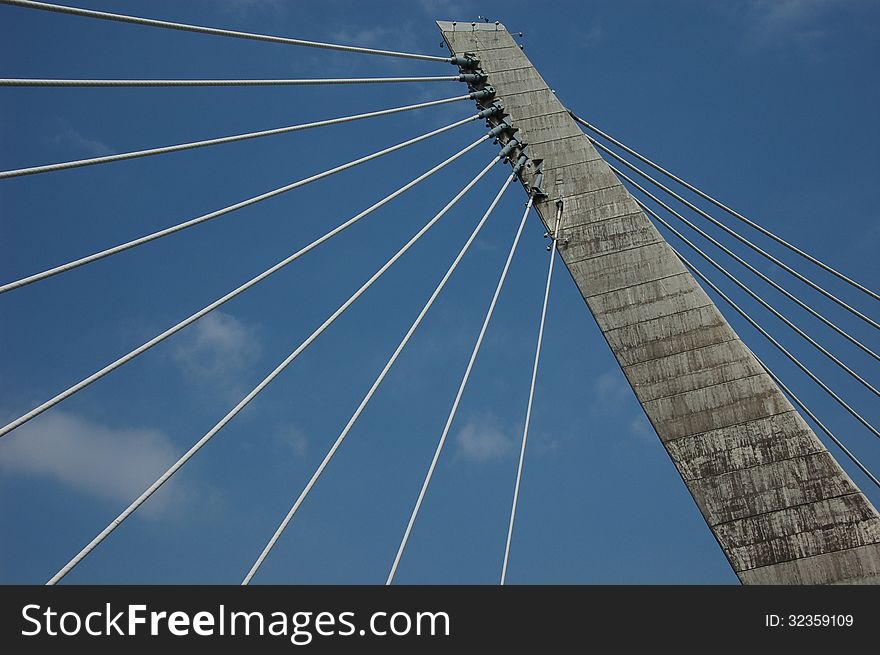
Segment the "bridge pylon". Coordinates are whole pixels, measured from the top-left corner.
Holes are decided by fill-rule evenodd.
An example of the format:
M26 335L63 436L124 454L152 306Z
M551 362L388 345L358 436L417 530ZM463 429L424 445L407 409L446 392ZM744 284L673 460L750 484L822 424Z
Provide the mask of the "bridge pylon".
M541 184L535 206L547 229L552 229L559 204L563 209L559 234L555 235L562 258L651 423L736 574L744 584L831 584L880 583L880 514L830 454L726 320L554 94L503 24L437 21L444 39L464 71L485 75L473 88L492 88L495 96L480 101L482 107L498 102L505 113L492 121L506 120L514 130L499 137L502 142L515 138L531 159L521 175L526 188Z

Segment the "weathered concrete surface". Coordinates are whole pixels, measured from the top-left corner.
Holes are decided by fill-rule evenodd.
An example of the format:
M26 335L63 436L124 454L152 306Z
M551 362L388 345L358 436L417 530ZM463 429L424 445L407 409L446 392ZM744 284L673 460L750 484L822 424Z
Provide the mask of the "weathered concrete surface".
M755 360L753 356L583 134L502 25L439 22L440 29L454 54L474 53L517 133L517 139L527 143L531 162L522 175L524 184L531 185L537 163L543 161L543 190L549 195L535 206L547 227L555 221L556 201L564 196L561 236L569 240L559 251L656 431L740 580L748 584L880 583L880 517Z

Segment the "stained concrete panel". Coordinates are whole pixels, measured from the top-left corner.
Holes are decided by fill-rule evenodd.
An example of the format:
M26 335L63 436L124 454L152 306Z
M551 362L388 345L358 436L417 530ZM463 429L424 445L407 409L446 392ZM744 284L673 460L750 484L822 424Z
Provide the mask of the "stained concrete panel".
M650 226L645 226L637 213L616 216L599 222L581 224L563 228L564 236L571 241L566 247L567 257L570 261L577 261L601 255L653 244L662 240L659 234Z
M836 551L863 546L880 541L880 526L868 506L861 502L858 492L763 514L753 519L735 520L716 526L716 533L722 545L734 557L736 567L741 571L822 554L825 545Z
M617 329L607 330L604 334L622 367L692 350L716 343L733 340L737 336L713 303L701 307L695 308L649 320L642 321L636 324Z
M840 551L834 551L744 571L738 575L744 584L800 584L804 585L829 584L880 584L880 544L873 544Z
M618 250L585 258L574 260L567 259L566 264L571 271L577 269L578 274L589 280L589 285L582 291L588 296L616 290L631 286L634 273L638 272L653 280L671 276L684 272L685 268L677 258L668 256L672 253L667 243L661 240L631 249ZM563 230L563 234L570 233L569 230Z
M664 444L684 480L688 483L701 478L714 478L724 474L748 469L773 462L778 462L825 451L824 446L816 440L810 428L794 410L673 440Z
M555 113L520 119L516 122L525 141L530 144L537 144L556 140L560 138L579 136L583 133L571 120L567 112L563 111Z
M616 183L607 187L594 187L584 192L565 195L565 209L562 226L565 230L572 226L593 223L623 215L641 213L639 206L623 187ZM561 180L562 185L575 185L571 181L580 170L586 180L592 173L592 169L600 164L601 160L597 159L560 169L545 167L544 188L548 193L557 188L556 180ZM539 211L552 214L555 210L555 202L549 201L536 202L536 207ZM568 250L563 250L563 258L569 260ZM578 179L579 184L583 181Z
M848 477L839 475L837 464L828 452L824 451L800 457L739 470L717 476L700 478L689 485L698 505L711 526L736 520L751 518L756 521L764 514L792 507L813 503L842 495L855 493L859 490Z
M691 284L690 274L686 272L674 276L646 281L637 281L632 285L623 289L587 297L586 299L602 331L611 330L682 312L711 302L705 292L697 285Z
M711 430L745 423L752 420L786 412L790 406L766 374L754 375L642 403L643 408L653 419L653 424L662 440L667 441Z
M761 375L762 369L753 355L737 341L729 341L661 358L626 368L625 373L637 396L642 403L701 389L743 378Z

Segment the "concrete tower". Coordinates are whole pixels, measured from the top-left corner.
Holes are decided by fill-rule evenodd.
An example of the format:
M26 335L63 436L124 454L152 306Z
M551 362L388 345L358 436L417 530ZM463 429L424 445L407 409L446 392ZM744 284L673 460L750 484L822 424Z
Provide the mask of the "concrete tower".
M488 23L438 22L443 36L454 55L473 54L504 108L520 142L527 143L531 163L522 177L531 186L537 164L542 164L544 197L534 205L548 229L554 225L558 200L564 196L560 254L654 428L740 580L747 584L880 583L880 516L776 386L595 149L503 26Z

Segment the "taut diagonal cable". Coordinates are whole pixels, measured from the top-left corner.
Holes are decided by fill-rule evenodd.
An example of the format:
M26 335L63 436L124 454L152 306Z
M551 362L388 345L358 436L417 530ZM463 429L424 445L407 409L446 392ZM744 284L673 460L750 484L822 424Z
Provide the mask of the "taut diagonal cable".
M410 517L386 581L386 585L391 585L426 492L447 437L475 361L480 349L487 328L492 316L521 236L528 214L524 213L517 230L485 317L449 414L414 507Z
M0 0L0 4L4 4L99 19L183 31L298 46L384 56L422 60L454 63L453 58L344 45L253 33L159 20L74 7L27 0Z
M771 231L752 221L738 212L652 161L571 112L570 113L574 120L641 161L724 211L733 217L746 224L783 246L876 300L880 300L880 294L866 287L813 256L785 240Z
M417 329L476 238L508 187L514 178L514 174L511 174L486 211L414 321L349 420L270 539L244 578L242 585L249 584L274 546L296 514L298 510L372 398L405 347Z
M556 250L556 241L559 236L559 229L563 207L561 202L557 207L554 231L552 235L553 241L550 250L550 257L541 313L528 399L516 476L512 503L504 552L500 584L505 585L508 566L509 555L517 507L527 441L542 343ZM526 210L526 214L530 210L535 195L530 195Z
M880 397L880 391L791 321L758 294L716 262L674 227L639 200L635 200L640 207L723 274L745 292L820 352L876 396ZM671 208L651 194L647 192L625 175L614 169L616 173L645 193L653 200L672 213ZM714 241L708 235L703 235Z
M880 362L880 355L841 328L793 294L756 268L684 216L672 208L638 183L611 164L608 164L610 169L636 189L655 202L686 225L725 253L762 280L833 330L876 360Z
M880 432L808 368L761 326L746 312L724 295L718 294L755 329L759 332L813 381L818 385L842 407L876 437L880 439ZM685 265L699 277L717 291L717 287L713 284L692 264L673 247L674 252Z
M0 428L1 437L125 364L245 291L330 239L459 158L490 138L488 134L471 144L412 180L387 196L312 242L203 308L126 354L73 385L19 418Z
M800 273L734 230L695 205L682 196L652 177L622 157L587 135L591 143L648 181L745 245L781 268L808 286L873 327L880 330L880 323L874 320L810 279Z
M273 136L320 127L328 126L442 105L469 99L473 93L459 96L392 108L270 129L141 150L84 159L30 167L4 171L0 171L0 179L58 171L62 170L182 151L203 147L225 144L268 136Z
M782 390L829 438L879 489L880 487L880 481L865 466L829 429L790 389L758 356L752 353L758 363Z
M311 78L289 79L52 79L30 78L0 78L0 87L159 87L239 87L262 86L299 86L415 83L440 82L478 81L478 76L470 74L411 77L353 78Z
M30 276L0 286L1 294L119 253L205 222L317 181L404 148L478 119L478 114L389 147L292 183L175 225L52 268Z
M786 394L811 418L843 453L876 485L880 488L880 482L830 430L815 415L763 361L756 355L752 353L758 363L780 388ZM703 282L728 304L732 308L756 328L761 330L752 320L745 311L741 308L699 270L686 259L673 249L675 253L684 264Z
M499 159L495 157L448 203L336 310L270 373L185 453L83 549L49 580L47 584L54 585L68 573L169 479L215 435L260 393L365 292L435 224L457 203L459 199L483 177Z

